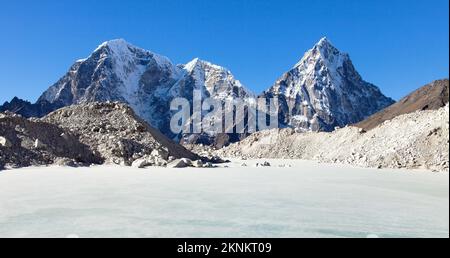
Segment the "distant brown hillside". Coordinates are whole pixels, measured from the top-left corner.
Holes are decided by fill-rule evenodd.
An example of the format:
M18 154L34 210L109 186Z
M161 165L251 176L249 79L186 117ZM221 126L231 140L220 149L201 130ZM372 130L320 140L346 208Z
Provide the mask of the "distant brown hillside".
M386 121L394 118L400 115L411 113L420 110L436 110L446 105L449 101L449 80L447 79L435 81L417 90L391 106L373 115L367 119L355 125L357 127L362 128L367 131L372 129Z

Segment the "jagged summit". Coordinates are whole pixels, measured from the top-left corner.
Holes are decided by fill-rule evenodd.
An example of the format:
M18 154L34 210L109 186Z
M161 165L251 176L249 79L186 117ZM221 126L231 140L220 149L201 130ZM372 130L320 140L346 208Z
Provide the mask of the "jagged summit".
M321 52L318 54L320 54L331 51L333 52L335 51L340 52L327 37L323 37L314 45L312 49L311 49L305 53L305 56L309 53L315 50Z
M392 99L385 97L377 87L364 81L354 67L349 55L340 51L326 38L322 38L313 48L306 52L302 59L289 71L282 76L265 94L266 97L280 97L280 117L282 124L295 127L302 130L325 131L332 131L336 127L341 127L356 121L360 121L394 103Z
M246 88L240 81L235 78L231 71L226 68L198 58L196 58L181 67L187 72L187 74L195 83L197 89L205 89L208 96L216 97L222 99L232 97L247 98L254 95L251 91Z
M114 39L112 40L106 41L99 45L95 51L94 52L102 48L107 47L121 47L128 46L132 45L125 40L123 39Z
M214 64L208 61L203 60L199 58L194 58L193 60L184 65L182 65L186 71L191 72L195 69L200 67L210 67L217 70L221 70L225 71L230 72L229 70L221 66L217 65Z
M98 101L105 101L110 100L123 102L139 110L142 103L140 91L159 86L169 86L176 82L181 72L168 58L143 49L130 44L122 39L116 39L102 43L89 57L75 63L67 74L63 78L50 88L40 97L39 101L47 101L51 103L59 103L63 106Z
M101 43L87 58L76 61L65 75L61 79L42 94L37 103L33 104L15 100L13 104L6 105L0 109L13 110L26 116L44 116L50 112L63 107L94 102L117 101L127 104L142 118L154 127L162 131L169 137L175 137L171 134L170 125L171 112L170 104L173 99L180 98L193 99L193 90L197 89L204 93L203 97L211 97L221 100L232 97L247 97L251 94L233 75L228 69L197 58L185 65L174 65L168 58L133 45L122 39L116 39Z
M119 54L128 54L131 52L135 52L135 50L137 50L151 54L155 54L150 51L136 46L130 43L123 39L115 39L107 41L106 41L99 45L93 52L93 53L107 49L108 49L114 53Z
M138 52L137 51L145 53L152 54L151 52L135 46L129 43L123 39L115 39L113 40L105 41L97 47L87 59L91 57L97 53L105 55L123 55L125 56L130 55L134 52Z
M132 57L140 59L145 59L151 57L161 66L169 67L173 65L169 58L165 56L160 55L153 52L136 46L130 43L123 39L115 39L104 42L97 47L89 57L85 59L81 59L80 61L85 61L95 55L100 53L104 57L114 57L118 59L126 61L126 57Z
M332 43L327 37L322 37L324 38L321 38L315 46L317 48L334 48L333 44Z
M326 36L325 36L321 38L317 44L318 45L326 43L330 43L330 42Z
M295 68L303 65L304 66L319 63L317 62L322 62L322 64L331 69L341 66L343 62L350 59L348 54L342 52L338 49L325 37L315 44L313 48L306 52L302 58L294 67Z
M13 110L25 116L43 116L57 109L67 106L95 102L118 101L129 105L144 120L170 137L175 137L180 135L172 135L170 128L171 109L170 104L174 98L185 98L192 102L194 90L200 90L204 97L211 97L221 101L237 98L249 99L255 95L245 87L228 69L197 58L184 65L174 65L168 58L135 46L122 39L115 39L103 43L92 52L89 57L76 61L62 78L43 93L36 104L29 103L15 99L12 103L2 106L0 110ZM342 126L358 122L394 102L382 94L378 88L364 81L354 67L348 55L339 51L327 38L323 38L310 50L304 55L300 62L284 75L264 94L267 98L280 97L280 119L282 126L291 126L307 130L333 130L335 126Z
M201 58L197 58L199 57L195 58L189 62L185 64L181 64L180 66L184 68L186 70L190 72L190 71L194 71L192 70L199 65L199 64L203 62L204 61L200 59Z

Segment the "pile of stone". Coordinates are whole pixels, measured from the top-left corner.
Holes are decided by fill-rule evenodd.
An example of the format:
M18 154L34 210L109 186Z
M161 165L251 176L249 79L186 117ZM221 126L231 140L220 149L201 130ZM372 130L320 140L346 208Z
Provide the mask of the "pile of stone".
M88 146L80 142L78 137L53 124L35 120L30 120L11 113L4 113L0 115L0 169L7 168L14 168L30 166L38 166L54 164L56 163L64 165L81 165L100 164L104 161L100 156L95 154Z
M0 169L33 166L58 165L65 166L88 166L94 164L113 164L143 168L151 166L184 167L206 167L210 166L209 160L202 158L169 139L161 133L136 116L132 109L122 103L93 103L67 107L56 111L41 119L27 119L12 113L0 113Z
M449 105L445 107L437 110L420 111L399 116L380 125L367 132L357 127L346 127L331 133L298 133L290 129L278 129L259 132L238 143L213 153L224 158L255 159L267 158L282 159L292 159L315 160L321 162L347 164L360 167L385 168L425 169L435 171L449 171Z
M78 136L81 142L89 147L104 159L106 164L114 164L128 166L133 166L142 168L150 166L166 166L173 160L185 158L192 160L201 160L201 157L195 154L169 139L157 130L153 128L137 116L131 108L124 104L116 102L107 102L105 103L93 103L67 107L56 111L43 118L42 121L54 124Z

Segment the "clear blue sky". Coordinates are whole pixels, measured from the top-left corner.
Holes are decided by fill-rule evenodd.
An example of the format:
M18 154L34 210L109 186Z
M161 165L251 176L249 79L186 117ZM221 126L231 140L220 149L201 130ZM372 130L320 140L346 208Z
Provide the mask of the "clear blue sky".
M397 99L417 88L435 79L448 78L449 70L449 0L323 0L319 1L283 0L138 0L132 1L105 0L51 1L47 0L33 1L3 1L0 10L0 99L1 103L15 96L35 101L42 92L61 77L75 60L88 56L101 42L120 37L136 45L167 56L175 63L184 63L196 57L227 67L250 89L259 92L267 88L302 57L305 51L312 47L321 37L326 36L341 50L349 53L357 69L366 80L379 86L385 94Z

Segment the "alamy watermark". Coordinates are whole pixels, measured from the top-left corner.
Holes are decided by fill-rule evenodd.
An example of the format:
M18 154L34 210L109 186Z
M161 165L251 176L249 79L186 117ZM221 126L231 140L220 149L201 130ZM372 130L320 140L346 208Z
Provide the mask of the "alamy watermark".
M193 93L193 98L192 102L184 98L177 98L173 99L170 105L171 110L174 114L171 118L170 125L171 129L174 134L199 134L204 133L211 134L228 133L226 134L236 133L240 134L249 133L271 129L275 129L279 127L279 101L275 98L227 98L223 99L209 98L202 99L202 92L196 89Z

